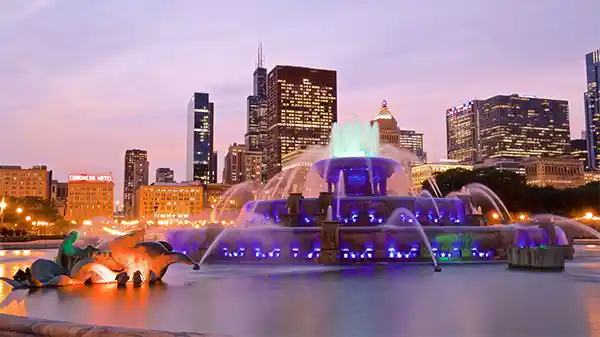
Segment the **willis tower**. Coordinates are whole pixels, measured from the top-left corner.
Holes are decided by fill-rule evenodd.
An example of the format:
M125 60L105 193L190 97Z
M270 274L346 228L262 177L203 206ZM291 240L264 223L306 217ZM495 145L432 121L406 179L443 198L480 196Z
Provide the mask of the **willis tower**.
M253 76L253 94L247 97L247 131L245 135L245 142L248 151L263 153L264 158L263 144L266 142L267 128L266 118L267 104L267 70L264 66L264 58L262 50L262 44L259 44L258 55L256 66Z

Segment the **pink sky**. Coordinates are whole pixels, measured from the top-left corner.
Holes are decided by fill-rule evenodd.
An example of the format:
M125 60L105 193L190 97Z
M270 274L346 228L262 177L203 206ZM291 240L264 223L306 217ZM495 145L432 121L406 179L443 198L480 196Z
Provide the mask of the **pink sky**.
M222 159L229 143L242 142L245 130L246 96L250 94L258 40L263 42L268 69L277 64L294 64L338 70L338 117L342 122L354 113L366 120L376 113L384 98L402 127L425 133L425 148L431 161L445 156L444 110L465 101L500 94L517 93L570 100L572 135L578 138L583 127L584 54L600 47L600 1L594 0L563 1L559 0L360 1L356 0L334 1L202 1L106 0L100 1L0 0L0 121L4 127L0 133L0 164L22 165L47 164L61 180L74 172L113 173L117 186L117 199L121 199L124 151L130 148L148 149L152 175L156 167L172 167L178 180L185 177L185 129L187 101L194 91L209 92L215 104L216 146Z

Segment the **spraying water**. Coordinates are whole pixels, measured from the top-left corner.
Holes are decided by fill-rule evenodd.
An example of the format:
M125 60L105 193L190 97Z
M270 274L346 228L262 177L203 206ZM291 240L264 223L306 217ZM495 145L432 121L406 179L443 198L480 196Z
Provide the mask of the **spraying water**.
M380 141L379 128L377 122L372 125L368 122L362 122L356 118L344 125L339 123L335 123L332 128L331 141L329 145L330 158L349 157L379 157L380 149Z
M421 193L421 197L426 197L430 199L436 211L436 212L438 219L441 219L441 215L437 203L431 193L427 190L423 190Z
M498 204L496 202L494 198L488 193L484 190L477 187L472 187L474 188L468 188L464 189L469 192L467 193L472 196L476 194L483 196L492 206L498 213L500 217L503 221L506 220L506 219ZM511 218L509 213L507 213L509 217L511 223L513 223L512 216Z
M600 239L600 233L591 227L588 226L572 219L567 218L550 214L541 214L539 215L535 215L531 217L532 220L542 222L549 222L557 226L562 227L569 227L577 229L594 237L597 239Z
M432 189L437 197L439 198L443 197L443 196L437 182L433 176L430 176L427 180Z
M490 189L486 186L482 184L478 183L470 183L464 187L470 191L475 190L480 191L484 195L496 202L492 202L502 216L502 212L498 207L500 205L507 216L509 221L513 224L514 220L511 214L506 207L500 198ZM504 216L501 217L505 220Z
M397 208L393 212L386 222L384 226L398 226L399 220L401 216L405 216L409 218L414 223L418 230L420 235L430 254L432 259L432 261L436 270L439 268L438 262L436 258L431 245L422 226L418 220L413 213L409 210L405 208Z
M208 256L212 253L227 231L227 228L224 228L216 237L204 253L201 259L197 265L201 266Z

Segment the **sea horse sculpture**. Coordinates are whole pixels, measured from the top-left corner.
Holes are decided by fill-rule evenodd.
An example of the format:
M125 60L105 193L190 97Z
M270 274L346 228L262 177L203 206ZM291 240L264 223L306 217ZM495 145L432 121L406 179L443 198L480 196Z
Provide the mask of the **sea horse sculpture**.
M173 251L171 246L165 242L143 242L144 230L139 230L117 237L97 247L89 246L83 249L73 245L78 237L77 232L72 232L67 235L60 247L55 261L39 259L24 271L20 270L11 279L5 278L0 278L15 288L32 288L48 286L64 286L88 283L107 283L118 282L121 286L131 280L135 284L160 281L165 274L169 266L174 263L183 263L194 266L195 270L199 269L198 264L185 254Z

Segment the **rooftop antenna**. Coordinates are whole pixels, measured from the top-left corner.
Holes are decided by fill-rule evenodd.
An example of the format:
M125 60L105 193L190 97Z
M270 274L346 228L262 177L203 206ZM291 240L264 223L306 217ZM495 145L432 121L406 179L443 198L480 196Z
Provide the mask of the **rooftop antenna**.
M257 64L257 68L262 68L264 67L265 59L263 53L262 42L259 41L258 52Z

